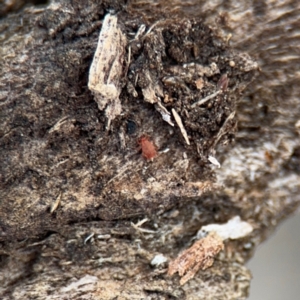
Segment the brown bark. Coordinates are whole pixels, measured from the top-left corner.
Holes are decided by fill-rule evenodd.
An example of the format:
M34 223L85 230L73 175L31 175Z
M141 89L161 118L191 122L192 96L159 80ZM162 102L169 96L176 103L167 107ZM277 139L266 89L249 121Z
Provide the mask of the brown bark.
M271 1L217 2L183 1L128 2L108 1L57 1L45 7L28 7L13 14L7 14L0 22L1 33L0 148L0 232L1 250L0 296L6 299L246 299L251 277L244 263L253 253L257 245L272 231L279 221L294 211L300 201L299 88L297 84L299 56L297 50L300 6L296 1L277 2ZM212 267L198 273L189 281L180 287L178 275L167 276L167 264L193 243L193 239L202 225L226 222L236 214L256 228L248 237L233 241L225 241L225 248L216 258ZM120 93L121 113L113 113L114 99L105 99L103 110L88 88L88 76L104 17L108 14L117 14L119 28L127 41L117 83ZM145 134L157 149L158 155L147 161L140 152L138 140ZM158 254L162 254L169 260L158 267L149 263ZM143 24L147 27L144 33L136 35ZM216 162L209 157L215 157L222 165L218 170ZM6 13L10 10L3 6L0 11Z

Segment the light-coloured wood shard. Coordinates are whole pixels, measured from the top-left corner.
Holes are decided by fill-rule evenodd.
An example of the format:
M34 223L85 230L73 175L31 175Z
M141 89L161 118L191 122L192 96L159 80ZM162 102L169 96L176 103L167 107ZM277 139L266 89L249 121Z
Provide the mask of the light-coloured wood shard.
M104 19L99 37L97 48L90 69L88 86L94 96L100 110L106 109L106 115L108 119L108 129L112 120L121 113L121 103L119 97L121 90L121 79L123 75L123 65L125 53L125 49L127 42L126 36L122 32L117 22L117 16L113 15L107 14Z
M207 236L195 242L191 247L184 251L174 260L169 264L168 271L168 275L172 275L178 272L181 277L180 283L181 285L185 284L188 280L192 279L199 270L204 270L211 266L214 262L214 258L224 247L222 239L218 234L214 232L210 232Z
M220 163L218 161L215 157L211 156L208 156L208 159L211 163L219 168L221 167Z
M212 99L217 96L217 95L221 93L220 89L219 91L216 92L202 99L201 99L198 101L192 104L191 107L194 108L197 106L200 106L207 102L208 100Z
M52 205L50 211L51 214L57 209L61 201L61 199L62 193L59 193L59 194L55 201Z
M181 119L179 115L174 108L172 108L172 112L175 120L180 129L181 132L187 144L190 145L190 142L188 136Z

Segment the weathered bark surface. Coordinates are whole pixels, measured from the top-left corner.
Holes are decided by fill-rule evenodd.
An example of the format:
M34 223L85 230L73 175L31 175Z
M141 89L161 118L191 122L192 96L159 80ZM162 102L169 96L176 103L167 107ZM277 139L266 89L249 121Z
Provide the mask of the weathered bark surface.
M224 2L177 1L129 2L108 1L57 1L46 7L29 7L14 14L6 14L23 3L15 1L12 8L2 6L0 12L5 16L0 22L1 39L0 140L0 234L1 250L0 296L5 299L246 299L251 277L244 263L253 253L257 245L274 229L278 222L296 209L300 201L299 83L299 55L297 48L299 43L300 7L297 1L251 1ZM100 111L88 87L88 75L104 16L110 12L118 13L118 23L128 42L121 79L121 95L122 113L114 118L107 131L107 111ZM198 272L194 278L181 287L177 276L166 276L167 263L156 268L149 264L155 255L161 253L170 260L190 245L201 225L225 222L236 214L256 227L252 234L242 240L228 241L210 269ZM156 102L159 97L168 111L176 110L182 120L190 141L189 146L177 126L172 126L163 120ZM159 153L152 161L144 160L138 148L138 140L145 133L156 143ZM216 97L199 106L192 104L216 91L221 91ZM133 39L142 24L151 29L142 39ZM222 165L219 170L208 161L209 156L215 156ZM184 66L190 63L200 66L202 75ZM139 226L138 222L145 218L149 219ZM156 101L149 98L154 92ZM230 79L227 89L226 76Z

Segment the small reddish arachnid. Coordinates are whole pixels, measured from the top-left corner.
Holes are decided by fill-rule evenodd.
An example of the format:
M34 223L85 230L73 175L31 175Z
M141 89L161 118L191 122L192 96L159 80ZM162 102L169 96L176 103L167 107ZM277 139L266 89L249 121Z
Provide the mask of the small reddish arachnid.
M143 157L148 160L151 160L157 156L157 148L154 143L150 140L148 136L144 135L143 135L139 138L138 142L141 147Z

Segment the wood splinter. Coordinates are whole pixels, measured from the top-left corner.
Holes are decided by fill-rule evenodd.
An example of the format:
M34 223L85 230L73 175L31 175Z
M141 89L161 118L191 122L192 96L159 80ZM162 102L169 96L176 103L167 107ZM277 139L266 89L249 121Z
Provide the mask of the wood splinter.
M214 232L210 232L207 236L197 241L189 248L184 251L174 260L170 262L168 269L168 275L171 276L177 272L181 276L180 285L185 284L188 280L192 279L199 270L204 270L211 266L214 262L214 258L224 247L222 239L218 234Z
M218 90L218 91L210 95L209 95L206 97L192 104L191 107L194 108L197 106L200 106L207 102L208 100L212 99L217 96L217 95L221 93L221 90Z
M182 134L187 144L190 145L190 142L186 131L182 122L181 118L174 108L172 108L172 113L176 122L179 127Z

